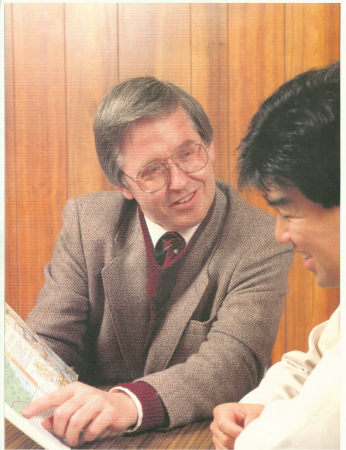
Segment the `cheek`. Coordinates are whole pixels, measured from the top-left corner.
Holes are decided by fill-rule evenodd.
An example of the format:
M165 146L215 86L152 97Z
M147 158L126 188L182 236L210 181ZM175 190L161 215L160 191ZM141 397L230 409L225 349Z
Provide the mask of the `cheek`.
M213 171L212 166L209 164L203 171L195 174L189 174L190 179L201 184L209 186L211 185L214 186L215 184L215 179Z
M141 205L142 209L146 209L155 213L155 211L159 210L165 203L164 198L165 200L165 195L163 190L163 193L159 192L152 194L146 194L149 196L143 196L141 200L137 202Z

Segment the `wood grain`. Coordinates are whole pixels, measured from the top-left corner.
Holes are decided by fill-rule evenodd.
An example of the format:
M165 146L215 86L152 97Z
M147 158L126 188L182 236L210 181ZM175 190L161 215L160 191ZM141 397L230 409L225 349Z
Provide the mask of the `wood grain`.
M85 443L75 448L92 449L98 448L99 449L210 449L214 448L212 440L212 435L209 429L210 421L203 421L189 424L183 427L164 432L155 432L155 431L131 435L120 435L94 441ZM21 432L7 420L5 426L6 445L6 449L17 449L19 448L32 449L42 448Z
M32 306L43 281L42 269L50 258L60 223L61 209L66 200L66 169L65 106L64 34L63 5L53 4L47 9L38 4L13 4L13 40L14 104L16 155L17 240L18 256L18 269L19 312L24 318Z
M230 155L230 183L237 186L237 149L247 130L250 120L257 110L262 101L279 85L284 81L284 4L237 4L229 8L228 28L229 32L229 117L230 139L229 151ZM285 307L273 353L273 361L278 361L286 348L285 331L286 327ZM258 207L268 210L267 206L261 195L252 191L245 190L241 193L248 202Z
M123 80L131 77L153 75L160 79L166 79L189 91L191 87L190 73L191 69L190 26L190 7L188 3L178 4L143 4L119 3L119 79Z
M18 223L17 218L17 191L16 187L17 183L16 156L15 133L14 100L15 102L14 81L13 55L12 26L12 5L8 4L5 7L5 60L6 64L5 89L7 94L5 105L6 110L5 133L6 146L5 163L5 172L6 176L5 193L6 210L5 219L5 257L6 261L5 270L5 298L17 312L19 309L18 284L18 268L17 227Z
M312 5L303 3L301 4L286 4L286 35L285 40L286 44L286 78L288 79L299 73L314 67L318 68L337 61L340 59L340 4L335 4L321 3Z
M104 4L101 9L97 3L87 3L83 5L71 3L65 5L66 41L66 99L67 113L68 187L68 197L90 192L113 189L112 185L107 181L99 165L94 143L93 128L93 122L98 104L109 89L118 82L118 70L117 5L113 4Z
M216 178L229 181L229 124L227 91L228 93L228 41L227 18L227 4L191 4L191 93L203 106L214 128L214 142L216 157L214 166Z
M236 149L247 129L249 121L263 100L284 81L311 67L320 67L338 59L340 46L340 5L333 4L208 3L204 4L124 3L114 4L90 3L6 4L6 299L25 319L43 282L42 270L50 257L61 222L61 212L67 197L93 191L112 189L102 173L95 154L92 130L93 117L98 103L109 88L118 81L135 76L152 75L172 81L193 94L205 108L214 126L217 160L214 168L218 177L237 185ZM313 277L303 269L300 259L296 257L289 280L290 290L272 360L277 361L283 352L292 348L305 349L309 332L314 324L326 319L338 303L339 290L326 291L316 287ZM241 193L253 205L269 210L259 194L246 192Z

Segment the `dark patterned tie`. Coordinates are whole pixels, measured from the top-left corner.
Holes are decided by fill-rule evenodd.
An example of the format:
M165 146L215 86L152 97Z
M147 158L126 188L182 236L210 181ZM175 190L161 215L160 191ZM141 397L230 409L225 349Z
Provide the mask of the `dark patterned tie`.
M167 232L161 237L156 245L155 250L155 257L157 261L162 267L166 267L180 252L185 246L185 241L183 237L179 233L175 232Z

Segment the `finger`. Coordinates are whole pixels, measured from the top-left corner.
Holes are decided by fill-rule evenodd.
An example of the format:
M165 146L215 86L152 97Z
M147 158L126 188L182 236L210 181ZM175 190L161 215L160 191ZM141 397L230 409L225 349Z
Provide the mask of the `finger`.
M51 416L46 418L45 418L42 423L42 425L45 429L50 431L51 430L53 429L53 416Z
M234 438L231 436L222 432L216 425L210 427L213 434L213 440L218 443L218 447L216 448L233 448L234 444Z
M102 403L94 400L88 401L84 404L77 410L75 412L70 419L65 432L65 436L69 443L73 446L77 445L80 433L89 423L95 419L98 415L102 409Z
M65 402L55 409L53 416L53 428L55 433L59 436L64 437L68 426L70 421L73 416L81 407L84 401L79 397L75 395L67 400Z
M223 417L216 420L215 420L217 428L226 435L235 438L243 431L243 427L242 427L237 423L237 419L234 417Z
M233 446L225 446L223 442L218 439L217 437L213 436L213 441L215 448L215 449L220 450L224 450L233 449Z
M84 434L84 439L87 441L91 441L95 439L99 435L112 424L114 425L115 420L114 415L114 410L110 408L104 408L94 419L88 426ZM118 431L123 431L122 429Z
M263 411L265 405L255 404L253 405L248 406L248 410L246 418L244 422L244 427L247 427L251 422L259 417Z
M46 409L58 406L65 402L69 397L73 394L64 388L63 388L58 390L44 396L34 401L25 407L22 412L25 417L29 418Z

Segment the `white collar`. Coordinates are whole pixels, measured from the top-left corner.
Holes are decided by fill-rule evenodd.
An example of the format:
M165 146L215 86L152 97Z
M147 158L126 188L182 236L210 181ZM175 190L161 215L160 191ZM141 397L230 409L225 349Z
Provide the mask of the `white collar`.
M166 230L158 224L153 222L145 216L144 216L147 226L154 248L155 248L156 244L162 235L168 231L176 231L174 230ZM179 232L183 237L185 240L186 244L187 244L193 235L197 228L198 228L199 224L197 224L197 225L184 231L185 232Z

